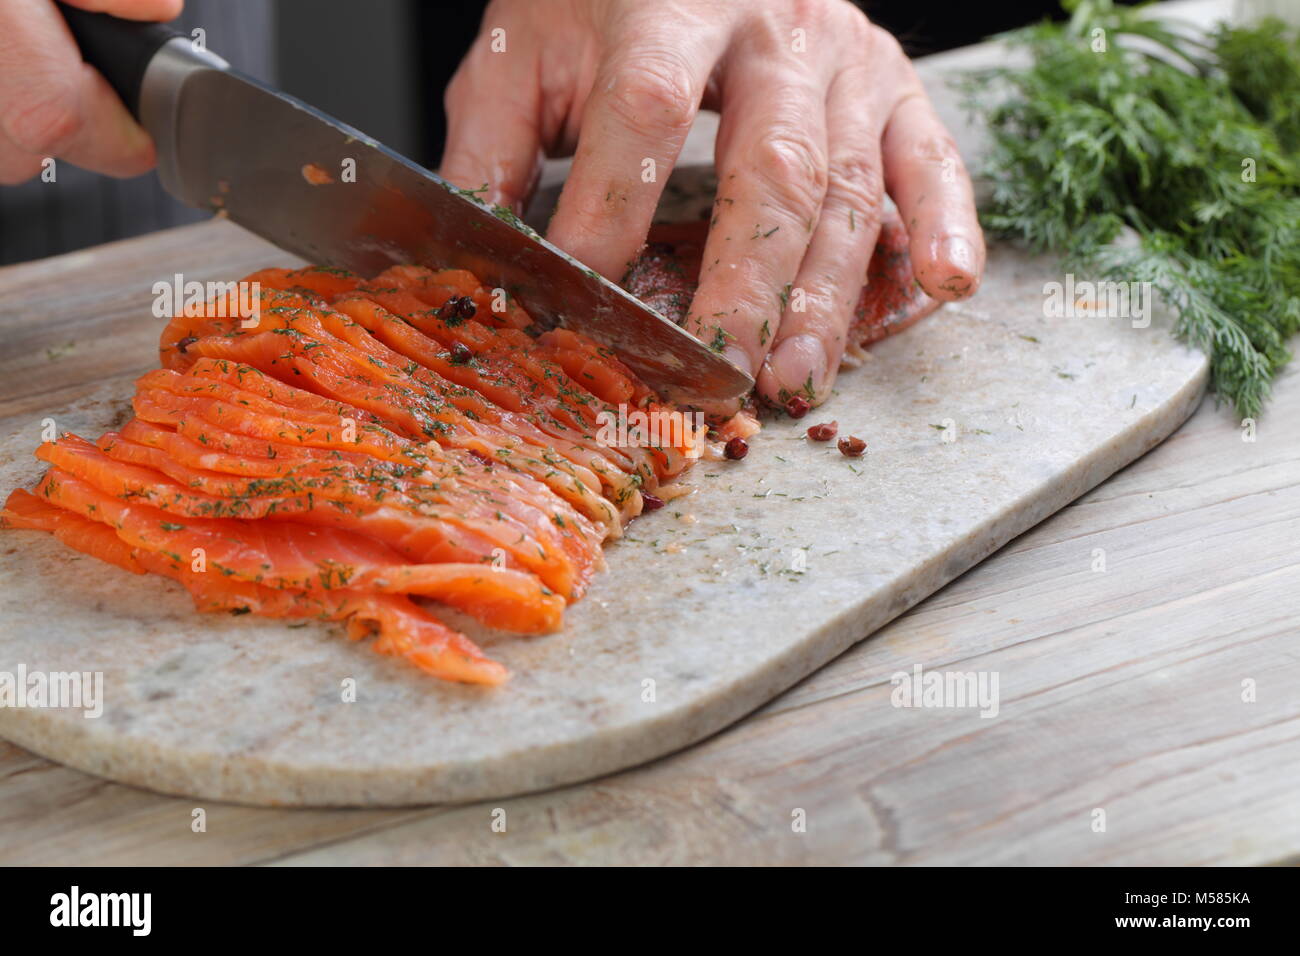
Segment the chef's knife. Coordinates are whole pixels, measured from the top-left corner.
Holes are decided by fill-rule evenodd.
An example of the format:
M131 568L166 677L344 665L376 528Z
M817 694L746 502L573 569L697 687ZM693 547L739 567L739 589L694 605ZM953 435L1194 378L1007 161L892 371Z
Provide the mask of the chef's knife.
M681 328L541 238L506 210L494 209L339 121L231 69L224 60L165 25L121 20L59 4L85 60L99 70L152 137L157 150L159 176L167 191L189 205L221 211L234 222L308 261L370 276L397 262L469 269L488 287L504 289L541 322L561 324L603 343L663 396L687 404L734 398L753 388L752 378Z

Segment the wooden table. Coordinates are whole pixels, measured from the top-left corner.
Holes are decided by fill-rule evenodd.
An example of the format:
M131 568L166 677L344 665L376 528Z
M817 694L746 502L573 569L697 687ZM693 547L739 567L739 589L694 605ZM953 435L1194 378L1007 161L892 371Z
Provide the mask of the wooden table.
M1300 537L1300 370L1283 376L1251 443L1230 410L1210 401L1171 439L742 722L689 750L630 771L558 791L467 806L378 811L271 810L206 804L207 832L191 831L193 801L155 795L74 772L0 742L0 863L234 864L253 863L828 863L1247 864L1300 862ZM0 417L3 430L27 424L115 376L134 377L154 365L158 323L137 307L147 291L113 282L123 263L185 263L186 279L228 279L284 257L217 221L0 271ZM891 676L916 664L927 670L989 671L1000 678L1001 714L987 721L967 711L891 707ZM1226 2L1183 5L1202 20L1226 12ZM506 832L491 827L498 807L506 811Z
M1234 417L1211 400L1170 440L741 723L696 747L646 766L555 792L466 806L380 811L271 810L208 804L206 833L191 832L193 801L163 797L93 778L0 743L0 863L1056 863L1269 863L1300 859L1300 414L1300 370L1283 377L1251 443ZM0 270L0 428L21 427L114 376L135 376L153 365L158 323L137 306L147 290L112 286L122 262L216 262L225 278L285 256L216 221L42 262ZM968 711L892 707L890 675L916 664L928 670L990 671L1000 678L1001 715L985 720ZM102 277L97 297L109 307L91 306L87 269ZM506 833L491 828L497 807L506 810ZM1106 811L1106 832L1093 831L1097 808ZM60 317L51 321L45 304L57 297ZM1254 681L1254 702L1242 701L1247 681Z

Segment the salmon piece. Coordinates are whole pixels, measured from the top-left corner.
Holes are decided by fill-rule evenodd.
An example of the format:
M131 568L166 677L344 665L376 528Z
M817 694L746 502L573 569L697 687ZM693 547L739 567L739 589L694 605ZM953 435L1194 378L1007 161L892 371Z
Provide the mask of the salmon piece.
M440 502L440 492L462 490L476 496L476 500L514 514L527 525L539 519L558 525L571 526L590 554L599 555L600 530L548 488L528 475L485 465L478 457L453 450L433 451L423 463L411 466L373 458L362 453L332 449L327 451L277 442L264 442L205 426L198 426L198 441L184 424L176 431L137 418L125 423L119 436L128 441L162 449L170 460L221 474L266 478L323 476L379 485L378 496L392 490Z
M850 329L851 341L856 340L858 345L866 346L905 329L937 310L943 303L933 299L919 287L912 272L908 234L896 208L889 202L873 255L868 265L867 280L854 311L854 321Z
M190 346L191 350L255 367L268 374L311 385L315 391L380 417L392 431L412 441L420 439L476 452L489 461L506 462L542 481L613 535L621 529L618 511L600 495L601 481L594 472L561 456L558 452L525 441L498 425L471 419L432 392L392 382L391 371L373 363L355 360L340 346L317 342L293 330L278 330L289 334L262 333L232 338L207 337ZM302 429L298 432L304 443L321 444L329 440ZM233 410L222 408L223 419L228 420ZM137 405L137 415L147 417Z
M550 393L520 371L515 363L503 362L496 355L481 353L459 362L452 351L429 339L370 299L350 298L336 302L336 308L352 318L386 349L385 364L444 394L467 415L495 423L536 446L554 450L568 460L595 473L607 497L619 502L639 486L631 473L648 472L646 451L601 442L598 425L598 411L614 414L616 410L600 406L593 397L560 385Z
M392 489L420 501L454 504L468 500L470 513L482 521L496 517L498 512L530 530L550 549L557 542L576 570L576 582L553 576L547 564L539 563L534 545L512 559L511 554L524 544L517 532L508 543L507 560L521 559L553 588L573 600L581 594L594 572L603 567L602 531L543 484L522 473L483 464L477 457L452 450L430 458L426 467L416 468L374 459L359 453L331 451L324 457L312 456L311 450L292 445L254 442L237 455L224 453L231 444L245 439L208 426L201 429L202 444L179 432L134 418L123 426L121 437L131 442L160 449L173 464L173 471L158 468L177 480L189 484L193 478L176 467L211 470L214 481L225 475L315 481L321 476L347 482L380 485L374 496L382 501ZM199 489L215 495L214 485L206 483Z
M282 474L289 465L276 462L281 458L295 463L316 458L336 463L345 461L431 483L456 480L478 491L504 494L513 501L532 504L552 515L557 510L587 538L600 538L599 528L542 483L523 473L496 468L480 453L439 448L434 442L424 446L385 445L367 449L378 461L328 438L331 431L270 416L255 417L238 403L204 402L186 394L179 379L175 391L159 394L143 390L133 401L139 420L153 425L169 425L180 437L199 443L210 453L203 459L210 468L214 452L226 452L244 457L241 465L230 469L236 473ZM147 429L147 425L134 424L132 430Z
M458 563L536 574L553 591L573 599L582 592L594 569L592 560L580 571L558 544L558 529L541 527L541 539L519 523L506 522L504 512L495 527L491 521L472 522L450 510L404 510L399 502L338 500L337 488L280 479L252 484L243 495L206 494L192 483L182 484L147 466L156 462L151 449L111 438L101 439L108 451L75 436L65 435L58 442L41 445L36 456L116 498L145 504L183 518L251 520L265 518L344 530L367 536L419 564ZM306 587L295 582L286 586Z
M574 447L612 459L620 470L627 470L624 458L640 459L632 469L648 487L655 488L663 475L680 470L682 457L671 450L607 447L594 432L598 413L615 411L586 389L593 379L617 382L617 387L606 388L606 396L621 401L631 398L642 404L651 393L606 351L569 333L559 348L538 349L536 342L513 328L491 329L477 321L442 319L424 302L400 286L412 284L397 273L422 274L416 266L390 270L398 286L383 287L385 276L359 288L357 294L334 300L330 309L300 300L263 309L262 331L270 324L299 331L321 342L323 325L328 334L358 347L390 372L396 368L416 377L468 413L478 415L491 414L492 403L502 410L519 412L549 398L545 413L527 417L538 429L520 428L517 418L503 422L534 444L551 440L565 458L598 471L612 499L624 502L635 489L619 482L618 471L611 472ZM581 345L581 354L571 363L583 378L572 379L559 364L537 356ZM333 313L334 308L350 314L370 333L381 331L376 319L385 314L390 320L381 344ZM475 357L460 370L447 358L456 344L471 349ZM380 306L381 302L402 313L401 329L419 328L426 336L396 334L392 314ZM402 360L411 358L437 374L433 380ZM447 351L428 349L430 333ZM492 371L496 381L484 377L482 371ZM216 345L222 354L230 355L225 345ZM522 404L518 396L527 394L530 402ZM376 308L367 311L361 303L368 302ZM660 466L645 467L654 458ZM640 510L634 507L624 520Z
M154 470L178 486L130 472L117 482L154 501L157 495L171 496L167 509L199 516L224 514L214 509L238 507L227 516L249 518L272 515L304 523L332 525L371 535L416 562L504 562L506 566L533 571L551 588L572 601L582 594L600 562L599 536L559 499L553 501L557 510L547 513L525 501L469 487L458 490L441 481L436 487L357 470L348 464L309 460L278 476L264 478L225 474L196 467L182 460L189 452L177 442L168 443L172 451L132 441L118 433L107 433L97 442L98 450L113 460ZM66 436L40 456L56 464L86 456Z
M496 373L507 372L515 376L508 385L527 398L528 405L543 405L545 410L537 421L546 438L541 440L529 432L532 441L548 440L573 463L597 472L607 496L620 506L623 522L640 513L639 488L644 485L651 490L659 484L663 464L669 460L656 449L610 446L601 441L597 425L600 413L617 417L617 409L603 403L580 384L570 379L562 367L539 356L543 350L531 339L521 336L526 344L509 339L511 330L492 330L471 321L452 327L436 316L405 308L400 294L362 294L374 307L396 312L409 325L451 349L459 345L470 350L478 367ZM337 305L354 315L363 317L365 310L353 300L344 300ZM612 471L595 456L603 457L617 467ZM572 442L586 450L575 452ZM633 462L630 470L621 458ZM525 383L518 381L520 372L525 376ZM576 435L566 428L577 428Z
M605 348L566 329L552 329L534 340L512 329L490 329L473 320L453 324L423 306L408 293L394 290L370 291L362 287L358 295L336 302L334 306L365 322L354 300L365 299L400 317L413 328L449 347L459 344L469 349L479 363L489 364L495 362L525 374L533 384L527 396L534 402L541 394L556 399L576 395L577 399L566 407L577 411L593 426L600 411L615 414L620 405L644 410L653 393ZM624 449L639 459L635 469L650 491L665 478L679 473L698 439L692 429L685 430L689 438L673 448ZM611 492L617 500L626 500L627 490L615 487ZM631 513L640 513L638 500Z
M391 289L409 293L427 308L438 309L454 296L467 296L476 303L476 320L482 324L518 330L526 329L534 321L507 290L498 291L483 287L474 274L466 270L452 269L436 271L413 265L396 265L377 275L366 287L377 290Z
M272 587L311 592L344 588L423 596L465 611L489 626L519 633L549 633L559 628L565 601L529 573L480 563L411 564L386 545L362 535L330 527L309 527L278 519L248 520L188 516L180 510L183 500L148 498L150 504L141 503L142 494L128 494L126 500L100 487L100 481L111 486L129 466L105 460L97 471L90 468L84 455L77 474L58 466L51 468L35 490L54 504L109 525L133 547L161 553L182 564L201 548L206 566L223 575ZM61 463L73 463L70 457L61 457Z
M374 594L346 589L312 593L275 589L221 575L193 572L190 566L157 553L132 547L108 526L62 508L23 489L12 492L0 513L0 526L47 531L73 549L138 574L153 573L176 580L188 589L199 611L210 612L253 613L264 617L347 621L349 636L356 640L375 632L374 650L399 657L437 678L496 687L509 677L506 667L486 657L476 645L400 595Z
M576 404L570 404L534 390L527 403L517 395L525 386L516 375L512 380L486 355L473 356L458 363L450 351L426 346L416 340L422 337L412 329L401 341L407 348L406 353L394 350L374 336L359 322L338 312L326 311L309 316L312 327L295 326L321 342L326 334L352 345L367 357L394 387L413 387L446 401L474 421L490 422L537 447L554 450L573 463L598 473L605 485L627 476L606 466L627 467L629 457L620 449L601 444ZM363 309L361 315L373 319L371 311Z
M112 528L61 508L23 489L16 489L10 495L0 513L0 527L48 531L73 550L91 555L134 574L149 573L135 558L134 549L120 539Z

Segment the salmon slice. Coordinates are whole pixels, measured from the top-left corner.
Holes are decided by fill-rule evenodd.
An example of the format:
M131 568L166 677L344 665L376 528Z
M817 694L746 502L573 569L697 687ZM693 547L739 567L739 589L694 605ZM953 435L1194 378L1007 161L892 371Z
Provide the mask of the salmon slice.
M473 420L434 393L394 382L389 371L378 364L354 358L341 344L320 343L292 329L237 337L207 337L190 346L190 351L249 365L271 376L310 386L315 391L380 417L391 431L411 441L432 441L441 446L475 451L490 461L500 461L536 477L613 534L621 527L618 510L600 495L601 480L590 469L570 461L551 448L537 446L492 423ZM312 444L337 444L337 440L303 431L303 441ZM222 410L226 418L233 417L231 408Z
M180 459L194 456L178 441L169 442L170 452L153 445L136 443L118 433L106 433L97 443L99 451L113 460L152 469L171 482L136 472L125 472L113 483L152 500L162 496L168 509L198 516L222 515L249 519L271 515L300 523L325 524L365 533L392 546L414 562L504 562L506 566L533 571L550 587L571 601L581 595L599 563L599 536L577 524L579 516L556 498L557 510L547 514L519 499L468 488L458 491L445 482L433 487L359 470L343 463L307 461L275 478L253 478L205 470ZM74 470L87 452L66 436L40 456Z
M351 589L424 596L462 610L490 626L518 633L549 633L561 624L564 600L530 573L481 563L411 564L389 546L363 535L331 527L310 527L272 518L262 520L198 517L187 513L187 502L193 497L149 496L132 488L145 482L132 473L145 471L104 458L96 465L89 451L74 458L64 446L43 446L42 453L58 460L35 490L54 504L110 526L133 547L161 553L178 563L187 563L200 548L205 567L225 576L273 587L309 591ZM101 486L125 488L126 499ZM78 468L75 473L62 467L64 463Z
M74 550L88 554L135 574L145 574L148 570L135 559L134 549L120 539L112 528L59 507L23 489L15 489L10 495L0 513L0 526L6 527L47 531Z
M549 390L523 373L518 364L491 353L474 353L466 348L462 355L421 333L371 299L353 297L337 301L333 306L386 348L383 357L390 365L403 366L404 372L443 389L462 410L477 415L491 415L509 425L522 419L530 439L536 443L554 442L557 450L597 471L608 486L625 477L622 472L609 469L632 469L641 455L638 449L625 449L602 443L597 433L598 413L615 411L586 393L554 383ZM352 330L349 339L361 334Z
M401 658L437 678L494 687L509 678L505 666L486 657L476 645L400 595L376 594L345 589L311 593L273 588L216 574L193 572L190 566L157 553L133 547L108 526L62 508L23 489L13 491L0 512L0 526L47 531L72 548L137 574L154 573L176 580L188 589L199 611L210 612L253 613L264 617L347 621L349 636L356 640L375 632L374 650Z
M354 303L363 298L400 317L413 328L448 347L460 345L470 350L478 363L496 364L527 376L531 383L526 393L531 401L545 395L594 424L599 412L615 412L619 406L644 410L653 397L651 391L605 348L565 329L553 329L534 340L513 329L491 329L475 321L453 322L436 311L423 308L427 304L405 290L384 289L376 291L361 287L356 295L334 302L334 306L366 324ZM681 471L700 438L688 427L684 439L674 448L649 448L648 453L659 459L658 467L637 469L652 489L666 477ZM634 454L645 455L647 450L635 449ZM416 267L405 267L408 273Z
M123 439L163 450L169 460L216 473L261 478L299 477L309 480L333 480L377 486L368 493L377 500L393 491L425 501L465 501L468 494L476 511L500 510L535 528L560 527L559 537L580 550L573 553L599 558L600 530L546 486L527 475L486 464L477 456L452 450L425 449L430 453L421 465L408 465L340 449L319 449L282 442L253 439L204 424L193 426L181 419L174 430L137 418L126 422L120 434Z

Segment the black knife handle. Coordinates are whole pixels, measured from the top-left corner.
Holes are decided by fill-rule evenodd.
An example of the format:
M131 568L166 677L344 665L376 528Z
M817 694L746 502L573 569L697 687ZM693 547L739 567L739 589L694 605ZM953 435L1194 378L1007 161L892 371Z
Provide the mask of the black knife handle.
M88 12L62 3L56 3L80 49L83 59L102 74L133 115L138 117L140 87L146 68L156 52L167 41L184 35L163 24L124 20L104 14Z

